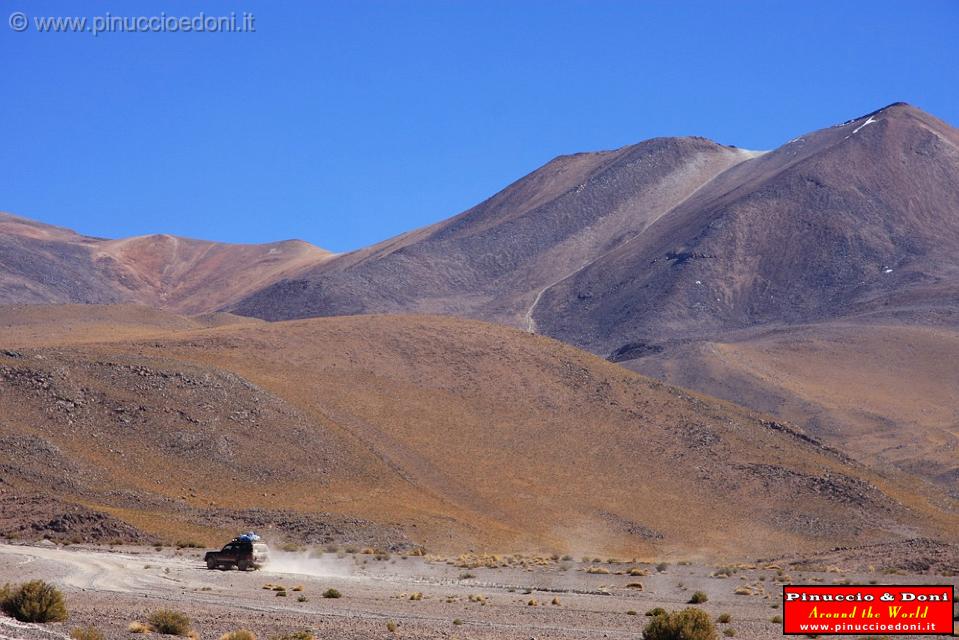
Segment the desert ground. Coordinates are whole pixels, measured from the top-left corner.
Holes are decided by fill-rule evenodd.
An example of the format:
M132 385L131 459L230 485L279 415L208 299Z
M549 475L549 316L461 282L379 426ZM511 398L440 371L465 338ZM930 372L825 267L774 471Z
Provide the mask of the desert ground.
M729 613L730 622L717 624L720 634L733 629L736 638L753 639L781 637L781 585L788 582L807 583L957 584L956 576L891 574L859 569L854 563L834 565L765 560L728 566L680 561L665 564L585 557L500 556L494 563L489 556L422 557L321 550L275 551L270 566L252 572L206 570L201 550L145 547L58 546L51 543L36 545L0 544L0 583L40 578L62 587L71 616L68 622L28 626L0 616L0 638L65 639L74 627L94 625L108 638L131 638L128 625L163 607L187 613L199 638L216 638L228 631L246 627L264 639L307 630L319 639L418 638L639 638L653 607L675 610L687 607L692 594L702 590L709 598L698 606L715 618ZM321 596L330 587L343 595L335 600ZM843 562L842 555L829 559Z

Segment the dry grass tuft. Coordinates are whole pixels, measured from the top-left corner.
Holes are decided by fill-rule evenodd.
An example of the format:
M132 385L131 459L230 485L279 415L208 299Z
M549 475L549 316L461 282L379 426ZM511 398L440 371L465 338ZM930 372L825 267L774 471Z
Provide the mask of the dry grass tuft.
M103 634L94 626L88 626L86 627L77 627L71 630L69 635L72 640L103 640L104 638Z
M148 616L147 621L149 626L152 631L165 635L171 635L183 637L188 637L191 632L191 620L184 614L173 610L165 609L162 609L151 612Z

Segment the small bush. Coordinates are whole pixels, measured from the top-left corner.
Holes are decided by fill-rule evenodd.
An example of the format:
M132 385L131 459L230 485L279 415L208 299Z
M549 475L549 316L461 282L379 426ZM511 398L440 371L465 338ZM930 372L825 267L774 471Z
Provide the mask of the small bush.
M255 634L251 631L244 629L241 629L229 632L221 635L219 640L256 640Z
M389 632L392 633L396 632L398 626L396 622L391 620L387 622L386 627Z
M733 637L736 635L736 631L732 628L727 628L723 631L723 635L727 637Z
M696 591L691 597L688 602L691 604L699 604L704 603L708 601L708 596L705 592L701 591Z
M710 618L704 611L693 608L688 608L671 614L654 616L645 626L643 634L644 640L717 640L718 636L715 626Z
M410 601L421 601L423 598L423 594L420 592L415 592L410 595L409 598Z
M659 572L665 572L669 566L669 564L665 562L660 563L656 565L656 570Z
M315 635L311 632L306 630L302 630L283 635L271 636L269 640L315 640Z
M146 634L151 632L150 627L142 622L135 621L128 624L127 630L129 633L140 634Z
M334 588L330 588L323 592L322 597L330 599L334 599L341 598L342 596L341 592Z
M633 616L634 616L638 615L636 610L628 610L627 612L626 610L626 615Z
M204 545L195 541L178 541L174 544L178 549L189 548L204 548Z
M778 624L781 624L783 621L782 617L777 615L770 618L770 622Z
M644 616L650 617L663 615L667 615L668 613L666 610L660 607L656 607L647 611Z
M90 626L85 627L79 627L72 629L69 635L72 640L103 640L103 635L96 627Z
M275 596L278 597L287 597L288 593L284 590L283 591L279 591L275 592Z
M723 613L718 616L717 621L717 622L725 624L728 624L731 620L731 615L728 613Z
M9 615L22 622L41 623L66 621L68 615L61 592L53 586L41 580L34 580L22 584L14 588L6 584L0 592L0 608Z
M458 625L456 626L463 625L464 623L461 619L457 618L452 621L453 626L454 625Z
M299 595L297 598L297 602L304 603L304 602L308 602L308 598L304 595Z
M173 610L161 609L150 613L147 619L149 626L154 632L166 635L180 636L185 637L190 633L190 619L184 614Z
M609 569L603 567L591 566L585 571L589 574L596 574L607 575L610 573Z

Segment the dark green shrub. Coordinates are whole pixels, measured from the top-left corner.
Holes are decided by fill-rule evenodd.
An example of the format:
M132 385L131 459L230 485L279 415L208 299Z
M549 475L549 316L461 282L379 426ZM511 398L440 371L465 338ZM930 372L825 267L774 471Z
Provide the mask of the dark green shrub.
M717 621L717 622L725 624L728 624L731 620L731 615L728 613L723 613L718 616Z
M668 613L666 610L660 607L656 607L647 611L645 614L646 616L650 617L662 615L667 615Z
M343 597L342 595L337 589L331 588L323 592L322 596L325 598L334 599Z
M691 597L689 601L687 601L691 604L700 604L708 601L708 597L706 593L702 591L696 591Z
M0 591L0 605L4 612L22 622L42 623L63 621L67 619L68 615L61 591L41 580L35 580L21 584L17 587L4 586Z
M643 636L644 640L717 640L718 636L714 623L704 611L693 608L687 608L680 611L664 615L654 616L645 626Z

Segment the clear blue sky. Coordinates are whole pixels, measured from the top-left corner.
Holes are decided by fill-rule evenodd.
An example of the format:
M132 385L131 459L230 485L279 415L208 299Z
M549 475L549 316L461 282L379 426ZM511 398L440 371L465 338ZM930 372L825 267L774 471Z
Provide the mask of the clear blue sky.
M337 251L352 249L458 213L559 154L616 147L661 135L698 135L752 149L772 148L803 132L848 119L900 99L959 125L959 2L953 0L904 2L667 2L455 1L309 2L45 2L41 0L2 0L0 22L0 209L107 237L163 232L233 242L269 241L297 237ZM62 34L12 31L9 14L85 16L218 15L233 11L254 13L256 33L150 33Z

